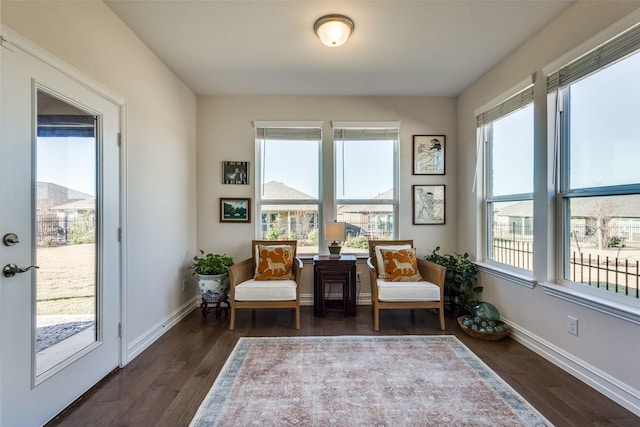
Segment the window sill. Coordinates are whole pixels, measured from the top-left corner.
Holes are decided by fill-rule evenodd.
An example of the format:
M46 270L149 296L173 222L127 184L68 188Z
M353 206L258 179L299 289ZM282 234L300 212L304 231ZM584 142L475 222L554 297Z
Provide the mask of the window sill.
M485 273L490 274L496 277L507 280L514 283L531 289L534 288L537 283L537 281L531 277L524 274L519 273L503 268L498 267L492 264L481 262L475 262L475 263L481 271Z
M551 283L540 283L546 294L596 311L627 321L636 324L640 325L640 309L635 307L614 301L581 291L576 290L569 287Z
M640 325L640 307L637 307L589 293L582 290L577 290L568 286L551 283L539 282L532 278L491 264L480 262L476 262L480 271L508 281L531 289L538 285L542 286L546 294L614 317L639 325Z

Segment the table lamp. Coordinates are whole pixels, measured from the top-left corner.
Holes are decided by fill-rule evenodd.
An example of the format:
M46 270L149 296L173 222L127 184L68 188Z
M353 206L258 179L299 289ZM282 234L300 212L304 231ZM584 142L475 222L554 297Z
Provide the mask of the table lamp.
M326 240L330 240L333 242L328 246L330 254L329 257L332 258L340 258L340 253L341 247L339 243L346 240L346 222L336 222L329 222L325 224L325 236Z

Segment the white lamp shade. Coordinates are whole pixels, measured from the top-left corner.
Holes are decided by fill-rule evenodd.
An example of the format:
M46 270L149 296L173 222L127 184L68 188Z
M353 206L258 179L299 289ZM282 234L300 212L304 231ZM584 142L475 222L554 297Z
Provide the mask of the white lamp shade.
M325 236L326 240L337 241L342 241L346 240L346 222L330 222L325 224Z
M347 17L340 15L328 15L317 20L314 26L315 31L322 43L330 47L339 47L345 43L353 31L353 22Z

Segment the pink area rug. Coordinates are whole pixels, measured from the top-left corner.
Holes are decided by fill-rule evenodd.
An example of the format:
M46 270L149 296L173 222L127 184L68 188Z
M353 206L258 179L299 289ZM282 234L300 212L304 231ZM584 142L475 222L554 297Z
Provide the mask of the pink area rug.
M329 337L241 338L226 363L192 421L191 426L504 426L548 426L552 425L454 336L344 336Z

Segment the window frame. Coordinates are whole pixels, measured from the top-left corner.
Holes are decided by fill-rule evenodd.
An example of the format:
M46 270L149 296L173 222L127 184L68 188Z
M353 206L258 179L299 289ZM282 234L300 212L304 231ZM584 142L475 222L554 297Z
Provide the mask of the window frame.
M476 118L478 137L483 147L482 165L483 177L482 218L483 222L481 237L482 244L481 257L487 264L522 276L533 277L535 233L533 227L533 208L532 213L530 268L521 267L494 259L493 254L493 238L494 234L493 223L494 215L490 207L497 203L529 201L534 204L534 175L531 183L532 191L527 193L518 193L493 195L493 158L492 154L493 130L493 125L498 121L529 107L532 107L532 127L535 128L535 117L534 86L531 80L527 79L509 94L501 97L502 101L492 103L492 107L482 109L480 113L476 112ZM532 144L531 162L534 166L534 149L535 137L532 133Z
M332 140L333 144L332 157L333 172L331 176L334 192L332 211L333 219L338 219L338 206L343 205L349 205L353 206L364 205L392 205L393 226L391 239L396 239L398 235L399 225L399 156L400 134L400 122L353 122L331 121L332 133ZM395 132L395 139L393 142L393 156L392 160L393 188L391 199L364 199L338 198L338 180L337 176L338 172L337 161L338 140L335 132L341 129L352 130L361 130L365 131L386 130ZM348 247L343 247L342 253L350 253ZM367 231L369 231L371 224L367 224ZM359 252L353 252L353 254L359 254Z
M262 236L261 224L262 220L262 206L275 204L284 205L299 205L304 204L318 206L318 254L328 253L327 247L324 236L325 232L324 227L325 222L336 220L338 205L346 204L351 205L392 205L393 225L393 239L397 238L399 227L399 165L400 121L379 121L353 122L331 121L331 132L325 132L323 121L254 121L255 153L255 201L254 205L256 221L254 235ZM321 130L320 142L318 148L319 152L318 177L319 182L318 199L290 200L263 199L261 195L263 162L262 157L262 142L258 134L259 128L317 128ZM396 132L393 149L393 199L339 199L335 197L337 193L336 143L334 133L334 129L391 129ZM334 192L324 190L328 184ZM331 150L326 150L330 138ZM349 253L348 248L343 248L342 253ZM303 258L314 254L301 254Z
M594 186L583 188L569 188L570 170L570 144L567 140L568 124L571 119L568 91L573 84L597 73L619 61L633 55L640 55L640 25L623 19L617 24L600 33L589 41L544 67L543 72L546 77L546 93L549 125L547 130L548 134L548 148L554 160L549 165L553 170L553 181L550 189L554 190L552 215L549 219L549 231L554 230L555 242L547 244L547 249L555 254L555 264L549 259L547 269L553 282L540 282L546 294L635 323L640 325L640 300L565 278L569 277L571 224L568 206L570 200L579 197L599 197L640 194L640 183L616 185Z
M582 282L575 281L570 279L571 259L571 220L570 203L572 199L598 197L640 195L640 182L627 184L571 188L570 182L571 160L571 138L569 133L571 116L570 93L572 85L580 81L579 79L573 81L562 87L555 88L558 105L558 134L559 138L558 145L558 170L559 178L556 191L558 216L557 220L559 237L558 242L558 274L556 279L559 283L587 293L599 294L606 299L617 300L619 296ZM626 59L622 58L592 72L583 78L587 78L596 74L608 66ZM638 45L634 55L640 55L640 45Z
M323 166L322 157L324 133L322 121L254 121L255 155L255 192L254 196L255 200L255 225L254 234L258 239L262 239L262 207L266 205L305 205L316 206L317 212L318 248L320 250L324 231L322 226L323 208L323 202L322 181L323 177L322 164ZM265 138L260 138L258 134L259 129L270 129L319 129L320 133L318 141L318 180L317 199L264 199L261 195L261 189L265 183L262 181L264 165L263 162L263 142ZM306 253L299 254L304 257Z

